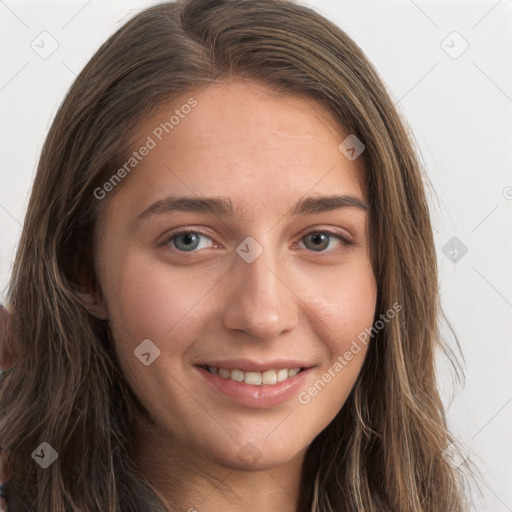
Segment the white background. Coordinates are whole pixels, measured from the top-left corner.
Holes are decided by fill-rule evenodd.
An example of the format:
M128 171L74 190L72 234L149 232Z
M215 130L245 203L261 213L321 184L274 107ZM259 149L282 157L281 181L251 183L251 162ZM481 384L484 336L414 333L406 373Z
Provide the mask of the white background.
M474 510L481 512L512 512L512 209L512 56L512 0L469 1L383 0L372 1L308 0L308 4L343 28L365 52L385 82L398 108L410 125L432 184L429 195L437 246L443 307L461 343L465 360L466 386L454 389L445 364L439 363L441 385L451 428L477 464L483 478L477 477L483 495L475 498ZM0 70L0 158L0 298L2 302L42 144L58 107L73 80L103 41L138 11L157 2L84 0L42 1L0 0L1 65ZM44 60L31 46L40 43L44 30L59 44L55 52ZM444 254L456 247L447 243L455 236L467 247L467 253L454 262ZM459 57L465 40L469 46Z

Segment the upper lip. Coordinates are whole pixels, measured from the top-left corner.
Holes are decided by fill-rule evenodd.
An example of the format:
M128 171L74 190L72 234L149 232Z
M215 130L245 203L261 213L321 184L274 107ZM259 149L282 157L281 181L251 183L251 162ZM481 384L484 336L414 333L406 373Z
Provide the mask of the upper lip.
M196 366L209 366L219 368L224 368L230 370L236 369L248 371L256 371L263 372L269 370L291 369L295 368L306 369L315 365L302 361L287 359L283 359L261 362L241 358L239 359L210 361L202 363L196 364Z

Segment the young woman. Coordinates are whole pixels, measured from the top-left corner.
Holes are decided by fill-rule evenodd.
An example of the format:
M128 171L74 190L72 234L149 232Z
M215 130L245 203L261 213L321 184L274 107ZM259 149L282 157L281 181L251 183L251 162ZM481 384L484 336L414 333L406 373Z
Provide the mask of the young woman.
M101 47L74 82L52 125L43 150L10 283L2 341L10 340L15 361L0 378L0 443L4 451L4 492L9 510L46 512L207 511L459 512L467 509L462 472L445 454L453 448L435 378L435 349L448 350L439 336L440 307L437 284L436 256L421 170L405 126L377 74L359 48L342 30L305 6L284 0L187 0L154 6L135 16Z

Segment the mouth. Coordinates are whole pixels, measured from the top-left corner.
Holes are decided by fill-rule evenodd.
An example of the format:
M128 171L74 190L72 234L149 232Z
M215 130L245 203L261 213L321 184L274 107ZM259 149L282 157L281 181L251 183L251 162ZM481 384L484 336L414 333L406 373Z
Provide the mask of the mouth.
M204 364L196 366L202 368L211 374L219 377L225 380L229 380L257 386L266 385L272 386L285 381L308 369L308 367L282 368L271 369L264 371L250 371L237 368L231 369Z
M246 361L227 361L223 362L217 361L216 365L210 364L194 364L199 379L206 385L209 393L213 392L212 398L215 400L220 394L223 398L248 408L257 408L261 409L277 407L289 403L299 391L312 377L313 367L307 366L298 366L295 361L290 368L286 368L292 361L283 361L259 365ZM255 370L259 366L260 370Z

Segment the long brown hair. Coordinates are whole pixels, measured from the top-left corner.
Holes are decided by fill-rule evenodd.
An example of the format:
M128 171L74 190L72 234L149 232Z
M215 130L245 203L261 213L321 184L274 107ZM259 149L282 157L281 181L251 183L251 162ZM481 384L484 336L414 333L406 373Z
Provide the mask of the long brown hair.
M436 382L435 355L439 347L452 359L453 354L440 336L439 321L443 315L439 300L435 249L421 170L407 125L398 113L380 78L359 47L343 31L310 8L288 0L186 0L154 6L136 15L103 44L74 82L58 112L44 144L7 295L16 364L2 376L0 388L0 444L7 452L14 471L6 489L40 512L89 511L168 511L152 485L140 473L130 457L132 419L143 409L127 383L114 354L109 323L91 313L90 291L96 287L93 262L93 245L96 221L115 192L99 202L94 193L126 160L141 121L185 92L231 77L247 78L280 92L315 98L332 114L347 133L354 134L367 146L362 156L368 175L369 220L373 265L378 287L376 319L398 301L403 309L372 338L361 373L344 407L308 448L302 478L299 511L366 512L461 512L467 508L461 467L454 469L442 454L452 441ZM58 452L58 461L43 471L32 459L32 452L44 441Z

